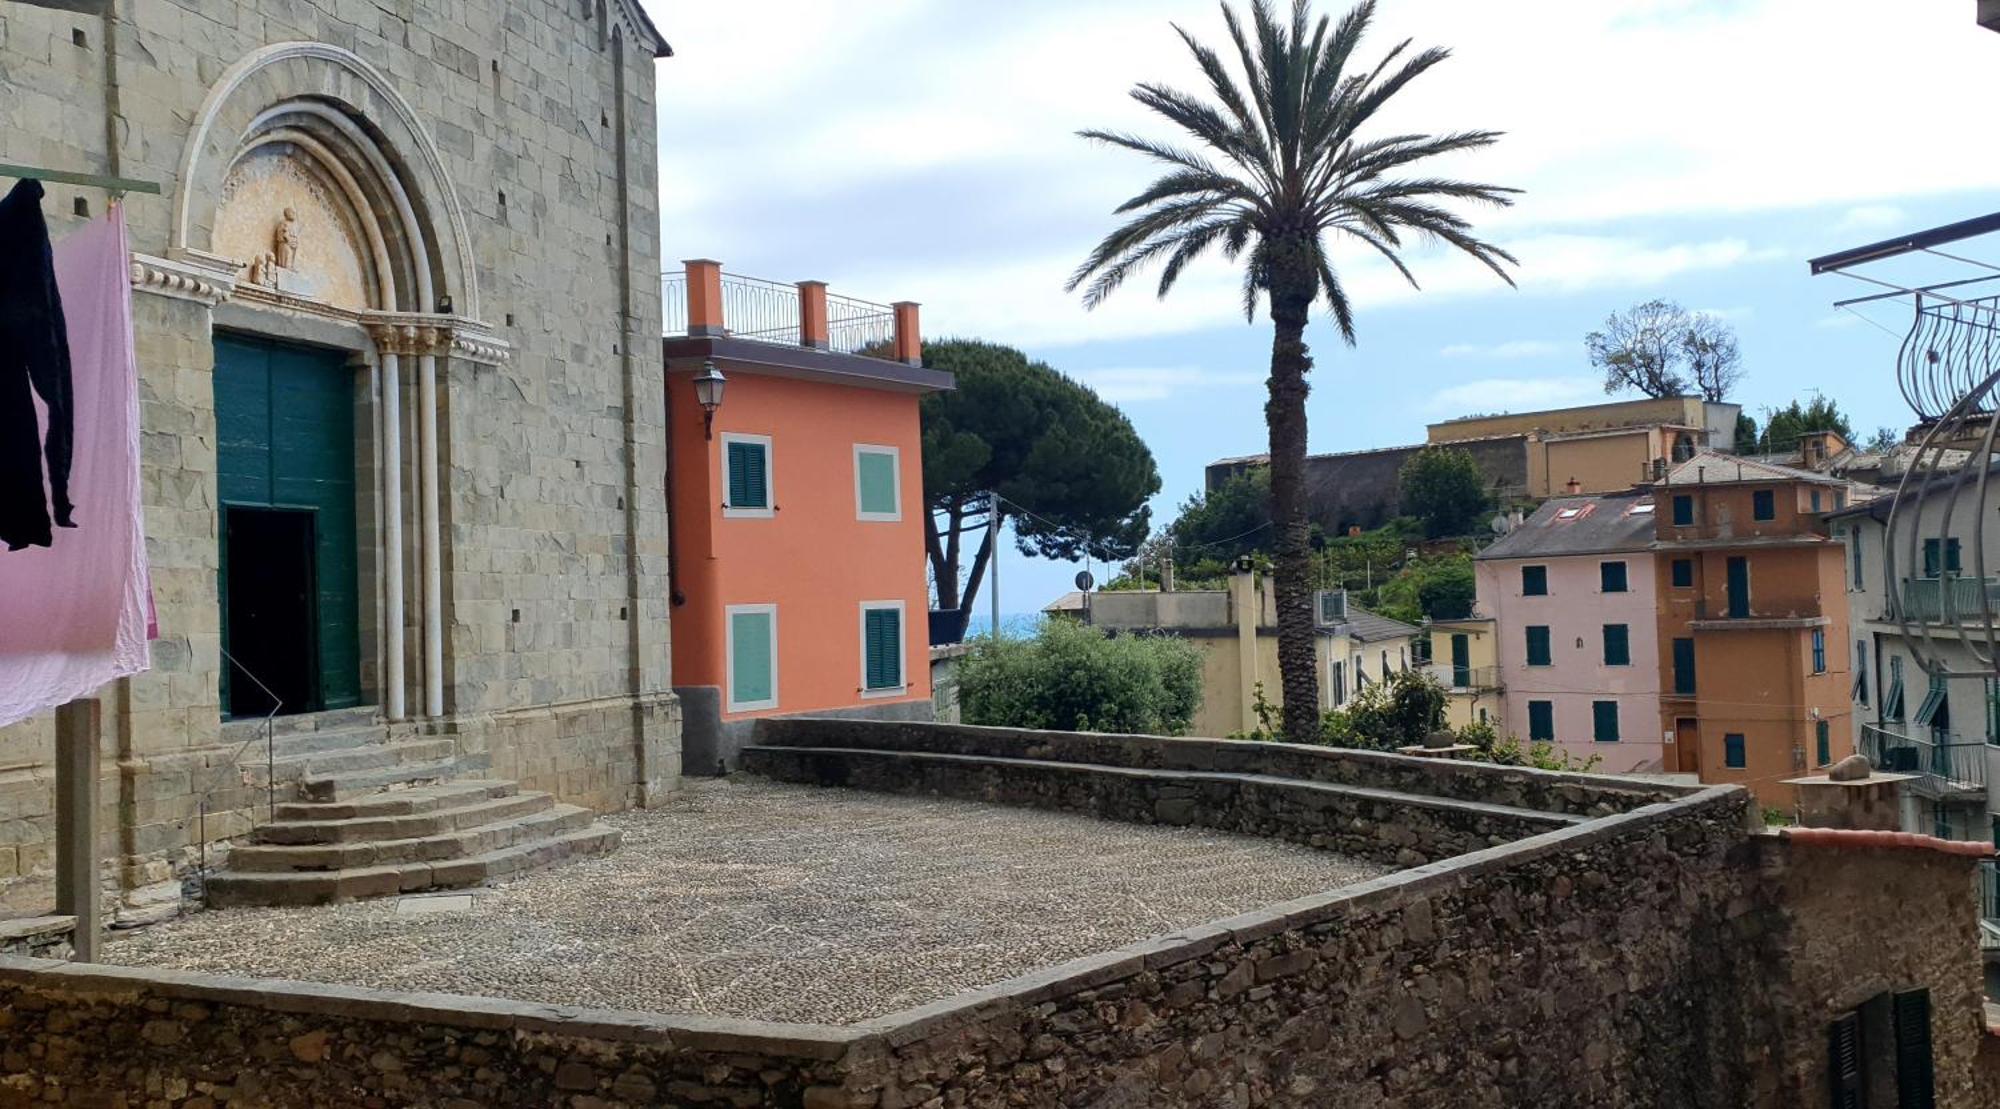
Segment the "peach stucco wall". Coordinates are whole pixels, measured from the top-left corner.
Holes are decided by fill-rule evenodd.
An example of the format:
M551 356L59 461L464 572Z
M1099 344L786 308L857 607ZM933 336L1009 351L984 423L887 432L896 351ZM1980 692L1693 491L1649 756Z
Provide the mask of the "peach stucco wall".
M1503 729L1525 741L1529 736L1529 701L1552 701L1557 746L1579 758L1602 757L1601 771L1614 772L1656 768L1663 757L1659 721L1660 664L1656 625L1656 586L1651 553L1635 551L1535 559L1482 560L1475 563L1479 613L1495 619L1500 675L1505 688ZM1619 742L1603 743L1593 740L1593 701L1619 701ZM1630 666L1604 665L1603 626L1622 623L1628 626ZM1527 666L1526 627L1549 626L1552 666ZM1623 560L1627 565L1627 592L1602 593L1600 563ZM1547 566L1548 595L1523 596L1521 567Z
M775 376L719 361L728 382L711 438L705 438L688 367L674 365L668 384L672 448L672 519L681 603L673 608L673 684L723 687L726 673L725 606L768 603L777 607L777 706L768 710L722 714L728 719L930 699L927 606L918 396L914 392L832 384ZM774 513L768 518L724 518L722 436L730 432L770 436ZM903 601L905 691L899 696L861 696L861 602ZM854 452L856 444L892 446L899 450L901 520L887 523L858 520Z

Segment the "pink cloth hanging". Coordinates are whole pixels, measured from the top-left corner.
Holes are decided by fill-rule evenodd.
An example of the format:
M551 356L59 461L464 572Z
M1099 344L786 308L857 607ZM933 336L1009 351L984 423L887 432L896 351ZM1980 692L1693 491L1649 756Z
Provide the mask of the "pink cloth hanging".
M123 208L115 205L107 216L75 231L54 246L54 263L70 343L75 436L70 488L77 527L55 529L53 546L0 551L0 727L92 693L105 683L149 669L148 638L156 636L141 510L137 376L131 321L130 265Z

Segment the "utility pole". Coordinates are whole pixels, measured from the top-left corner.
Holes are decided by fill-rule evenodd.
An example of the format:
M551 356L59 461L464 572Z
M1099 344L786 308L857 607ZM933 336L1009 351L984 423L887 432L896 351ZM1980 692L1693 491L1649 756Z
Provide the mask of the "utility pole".
M1001 523L1000 500L997 494L989 492L989 557L991 634L997 642L1000 635L1000 565Z

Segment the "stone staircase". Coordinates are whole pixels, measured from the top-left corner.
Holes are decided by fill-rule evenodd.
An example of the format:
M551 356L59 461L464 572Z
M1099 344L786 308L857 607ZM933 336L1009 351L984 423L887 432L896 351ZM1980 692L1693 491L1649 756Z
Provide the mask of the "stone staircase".
M307 905L418 891L465 887L565 860L607 852L619 845L618 831L597 825L590 809L557 803L549 793L521 790L516 782L479 778L491 765L487 756L460 756L453 737L425 735L418 724L382 724L369 709L275 720L269 773L280 798L272 817L230 853L226 868L206 879L207 900L210 907ZM223 741L244 746L243 763L262 770L263 720L225 722Z

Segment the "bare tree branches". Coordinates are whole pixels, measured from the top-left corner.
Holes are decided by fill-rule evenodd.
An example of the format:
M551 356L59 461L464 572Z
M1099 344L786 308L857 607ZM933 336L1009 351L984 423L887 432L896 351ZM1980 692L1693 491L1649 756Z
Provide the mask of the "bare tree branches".
M1654 299L1608 316L1604 328L1586 335L1585 342L1591 364L1603 373L1606 394L1634 390L1653 398L1697 394L1710 401L1723 401L1743 378L1739 347L1732 328L1710 313L1690 312L1674 301Z

